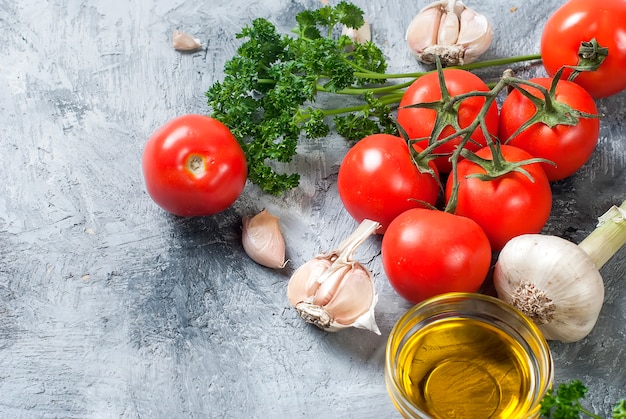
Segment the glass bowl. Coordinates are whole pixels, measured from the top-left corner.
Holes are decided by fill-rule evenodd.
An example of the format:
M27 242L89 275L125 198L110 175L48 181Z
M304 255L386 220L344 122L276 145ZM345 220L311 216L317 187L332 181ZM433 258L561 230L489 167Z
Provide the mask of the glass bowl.
M387 341L385 367L385 379L388 392L396 408L405 418L481 418L535 418L539 416L540 403L553 381L553 361L548 344L535 324L520 312L497 298L475 293L447 293L426 300L409 309L395 324Z

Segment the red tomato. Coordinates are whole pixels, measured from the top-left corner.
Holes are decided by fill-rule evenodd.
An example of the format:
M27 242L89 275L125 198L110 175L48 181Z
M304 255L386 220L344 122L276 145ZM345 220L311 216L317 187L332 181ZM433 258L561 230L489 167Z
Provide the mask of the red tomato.
M545 163L541 163L550 181L554 181L565 178L573 174L589 160L598 142L600 123L599 118L580 118L575 126L559 124L552 127L540 122L533 124L509 140L513 133L534 115L537 109L531 101L517 90L513 90L506 98L502 105L500 113L499 136L501 142L524 149L535 157L540 157L554 162L556 166ZM593 98L581 86L566 80L559 80L555 96L558 102L568 105L574 109L585 113L597 115L597 109ZM538 78L529 80L549 89L552 82L552 78ZM523 87L535 97L544 97L537 89L530 87Z
M432 209L411 209L396 217L383 237L381 247L383 268L392 287L404 298L412 303L416 303L430 297L447 292L477 292L487 275L490 268L492 256L489 240L477 223L468 218Z
M423 207L422 201L434 206L437 200L440 189L435 165L430 161L430 167L435 171L436 177L428 173L421 173L412 162L407 144L402 138L388 134L375 134L366 137L359 141L348 151L341 164L338 175L338 191L344 206L354 219L359 222L368 219L379 222L382 226L376 233L383 234L391 221L398 215L410 208Z
M491 180L483 180L467 175L487 173L484 168L466 158L457 165L457 177L459 184L455 214L471 218L484 230L494 251L499 251L513 237L527 233L539 233L549 218L552 205L552 192L546 175L539 163L526 164L522 166L532 177L532 182L525 174L514 171ZM530 154L523 150L513 146L501 145L501 152L507 162L518 162L533 158ZM492 151L486 147L476 152L476 155L488 160L492 160ZM454 179L451 175L446 183L446 200L450 201Z
M156 130L148 140L143 153L143 173L148 193L157 204L170 213L181 216L205 216L220 212L232 205L242 192L247 178L247 167L245 154L230 130L222 123L205 115L184 115L171 120Z
M576 77L575 82L581 85L595 98L610 96L626 89L626 78L623 73L626 66L626 2L622 0L604 0L600 1L582 0L570 0L558 9L548 18L543 31L541 41L541 53L544 66L548 74L552 77L564 65L578 65L578 53L581 42L590 41L595 38L600 46L608 48L609 52L605 60L596 71L582 73ZM564 73L564 78L568 77L572 70L567 69Z
M432 109L418 108L402 108L405 106L418 103L434 102L442 100L442 95L437 72L431 72L417 79L405 92L399 105L397 120L411 139L427 138L415 144L425 149L434 127L437 111ZM443 69L446 87L452 97L473 91L489 91L488 86L477 76L467 71L458 69ZM475 120L485 102L485 97L471 97L463 101L446 111L438 112L450 112L450 117L458 122L460 128L466 128ZM441 173L449 173L452 167L448 157L457 147L461 141L460 136L448 142L437 147L433 152L447 155L434 159L438 169ZM498 126L498 114L497 105L494 101L488 110L485 121L490 134L496 135ZM474 131L471 137L477 144L470 142L464 147L473 151L487 144L484 132L479 128ZM456 130L451 126L447 126L438 138L443 138L453 134Z

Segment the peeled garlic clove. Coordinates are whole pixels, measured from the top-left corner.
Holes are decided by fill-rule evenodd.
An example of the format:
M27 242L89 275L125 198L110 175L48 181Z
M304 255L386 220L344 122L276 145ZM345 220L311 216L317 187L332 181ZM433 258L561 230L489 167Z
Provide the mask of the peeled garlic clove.
M183 32L177 30L173 32L172 39L172 45L174 49L181 51L192 51L197 49L201 47L201 44L199 40Z
M274 216L266 208L253 217L243 217L242 243L245 251L251 259L263 266L276 269L281 269L286 265L285 256L285 244L283 236L279 226L278 218Z
M350 327L363 328L381 334L375 322L374 310L377 300L373 278L370 272L361 264L352 260L352 255L358 246L381 225L371 220L364 220L354 232L332 252L317 257L304 264L295 271L290 279L287 289L288 300L304 320L328 331L336 331Z
M430 4L420 11L414 18L409 25L406 32L406 39L411 52L421 61L428 64L433 64L438 56L444 66L455 65L460 65L474 61L487 50L492 41L493 35L492 29L486 17L465 6L461 1L451 0L441 0Z

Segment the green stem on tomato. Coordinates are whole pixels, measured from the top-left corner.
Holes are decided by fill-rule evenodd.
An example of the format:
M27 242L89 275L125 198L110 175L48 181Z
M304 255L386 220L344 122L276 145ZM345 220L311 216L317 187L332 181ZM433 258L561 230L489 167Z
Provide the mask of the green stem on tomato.
M413 161L423 171L437 148L448 142L461 137L461 141L450 155L451 167L450 175L453 180L451 193L445 208L446 212L454 213L456 209L458 192L457 166L460 159L465 158L473 161L485 169L485 175L479 174L474 176L486 180L496 178L513 171L521 172L532 180L531 175L522 167L527 164L543 162L552 163L544 159L534 158L517 162L507 162L502 155L499 144L492 139L485 122L486 116L489 110L502 90L511 86L518 88L522 84L536 87L546 98L549 102L554 94L554 89L548 90L538 84L515 78L507 70L493 88L488 91L473 91L455 96L451 96L445 84L445 80L441 64L437 60L437 68L442 98L438 103L409 105L415 107L435 108L440 107L435 124L431 132L428 145L421 153L411 153ZM485 102L471 124L464 128L460 128L454 111L456 104L468 98L480 96L485 97ZM480 126L492 155L492 160L482 159L466 148L473 134ZM438 138L447 126L452 126L456 131L443 138ZM411 139L409 144L420 140ZM536 108L540 108L539 103Z

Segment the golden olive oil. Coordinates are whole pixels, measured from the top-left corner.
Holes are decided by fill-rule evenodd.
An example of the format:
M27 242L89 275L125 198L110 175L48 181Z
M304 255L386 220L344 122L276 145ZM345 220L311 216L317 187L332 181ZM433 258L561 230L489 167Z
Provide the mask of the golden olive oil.
M410 401L433 418L460 418L467 419L508 418L523 417L530 404L528 397L535 381L527 352L519 342L492 324L474 318L452 317L441 319L427 325L417 333L407 337L398 357L398 380Z

